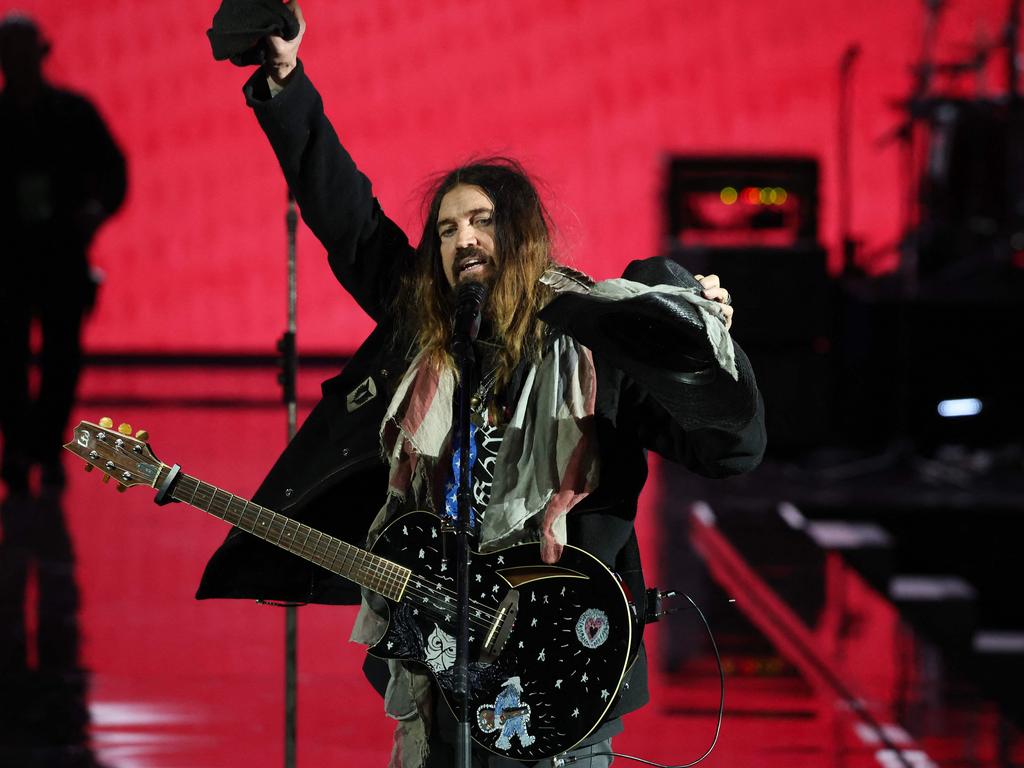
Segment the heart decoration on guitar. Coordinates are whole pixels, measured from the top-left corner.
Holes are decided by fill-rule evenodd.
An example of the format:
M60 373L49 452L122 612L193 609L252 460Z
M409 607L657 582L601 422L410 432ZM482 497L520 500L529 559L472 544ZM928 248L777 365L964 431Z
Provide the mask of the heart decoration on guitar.
M571 750L592 732L615 701L625 674L639 648L640 630L635 608L617 575L585 550L567 545L558 564L543 564L537 543L526 543L487 553L470 553L470 642L469 687L472 739L486 749L515 760L540 760ZM446 532L436 514L416 510L391 520L370 549L362 549L185 474L155 458L142 431L132 438L127 424L114 431L112 420L104 418L98 423L80 422L66 448L105 473L104 480L115 477L121 490L137 485L155 488L159 504L177 500L195 507L383 596L390 613L387 629L368 652L382 658L420 662L433 676L447 704L457 712L454 674L457 594L454 571L441 552L455 550L454 541L445 549Z

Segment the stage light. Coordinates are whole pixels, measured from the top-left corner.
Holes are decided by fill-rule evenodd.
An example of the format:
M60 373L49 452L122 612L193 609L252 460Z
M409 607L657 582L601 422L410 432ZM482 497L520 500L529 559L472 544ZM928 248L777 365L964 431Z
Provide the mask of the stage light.
M973 416L978 415L982 410L983 406L981 400L974 398L961 398L940 401L937 407L938 414L945 418L951 418Z
M720 200L726 205L731 205L735 203L739 197L736 189L730 186L722 189L720 193Z
M774 194L774 198L773 202L778 205L784 204L788 196L787 192L784 188L778 187L773 190Z

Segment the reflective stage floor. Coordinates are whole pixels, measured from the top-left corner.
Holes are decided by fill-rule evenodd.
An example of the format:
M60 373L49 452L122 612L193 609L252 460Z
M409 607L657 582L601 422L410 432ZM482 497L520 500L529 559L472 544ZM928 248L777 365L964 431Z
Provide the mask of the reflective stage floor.
M827 508L789 499L777 482L757 493L757 476L715 489L652 459L653 470L637 524L649 583L688 592L707 614L726 670L725 715L717 745L703 765L756 767L1024 766L1024 743L1012 704L981 683L974 671L985 663L1024 684L1013 621L980 627L975 603L956 580L917 579L900 571L891 532L864 519L837 521ZM284 701L283 665L284 611L247 601L194 601L193 596L205 561L227 532L224 523L183 505L154 506L151 491L135 488L121 495L67 455L68 486L62 497L5 502L0 543L2 666L0 693L0 766L108 766L112 768L216 768L283 765ZM147 430L159 458L241 496L251 495L285 442L286 426L272 371L239 369L99 369L88 370L74 421L109 416ZM297 766L386 765L392 726L361 671L363 648L347 641L355 609L308 606L299 609ZM648 628L652 702L627 718L625 733L613 741L616 751L675 766L700 757L714 738L719 702L718 668L698 615L678 597L679 612ZM300 380L301 414L307 412L327 371L308 371ZM937 623L953 638L927 631ZM946 602L952 613L934 613Z

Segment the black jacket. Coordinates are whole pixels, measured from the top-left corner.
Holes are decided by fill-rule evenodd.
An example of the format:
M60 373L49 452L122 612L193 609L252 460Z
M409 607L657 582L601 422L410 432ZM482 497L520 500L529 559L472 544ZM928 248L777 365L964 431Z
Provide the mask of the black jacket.
M254 496L254 502L362 546L370 523L383 502L388 477L377 436L393 388L407 367L406 350L393 342L395 329L388 309L398 275L411 263L413 250L403 232L380 209L367 178L358 171L324 114L321 99L300 65L284 91L269 100L263 75L259 72L245 85L246 98L271 142L307 225L327 248L330 265L339 280L378 325L338 376L323 383L323 396ZM737 383L722 371L714 382L701 388L707 398L734 397L748 412L732 415L741 428L684 429L685 414L673 413L635 379L594 355L597 378L596 416L601 468L599 487L569 514L568 541L586 549L620 573L637 597L643 596L644 585L633 526L639 493L647 477L646 449L654 450L704 476L722 477L750 470L760 462L765 442L761 401L746 357L737 349L741 375ZM358 603L358 587L235 528L209 561L196 597L227 597L327 603ZM646 688L637 691L624 712L646 701ZM664 402L693 402L693 396Z

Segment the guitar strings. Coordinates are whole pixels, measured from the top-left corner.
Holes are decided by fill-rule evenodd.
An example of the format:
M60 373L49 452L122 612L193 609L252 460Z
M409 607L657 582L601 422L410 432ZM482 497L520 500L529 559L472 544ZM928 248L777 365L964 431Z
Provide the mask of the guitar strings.
M443 617L448 624L454 621L454 605L451 612L444 609L446 604L427 601L421 604L427 606L427 611L438 617ZM496 614L491 614L492 621L483 620L480 616L474 615L478 611L471 611L468 617L468 621L472 624L483 630L490 629L493 619L496 618ZM429 595L422 595L420 596L429 597ZM422 605L417 603L417 606Z
M422 578L418 578L417 588L430 590L436 594L440 593L440 597L447 603L451 602L448 598L458 598L458 592L443 586L439 586L435 588L428 586L422 587ZM487 613L491 618L496 617L497 613L492 613L492 607L476 599L470 598L468 602L472 606ZM410 576L410 584L415 576ZM407 591L411 589L407 584Z

